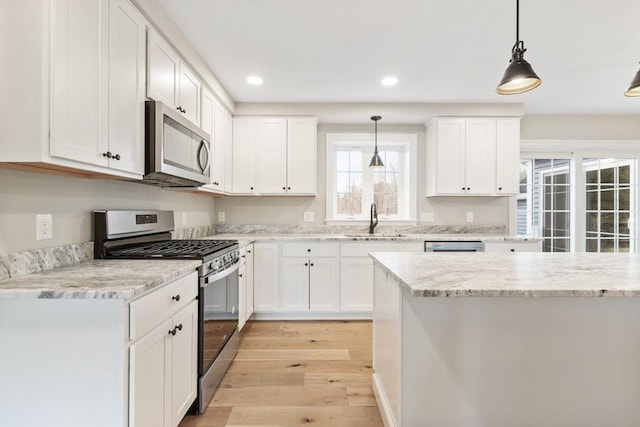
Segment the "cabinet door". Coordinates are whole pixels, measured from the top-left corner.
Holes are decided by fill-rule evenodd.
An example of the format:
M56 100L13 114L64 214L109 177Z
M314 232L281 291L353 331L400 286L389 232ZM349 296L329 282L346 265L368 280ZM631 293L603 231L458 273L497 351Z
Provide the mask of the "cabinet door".
M172 351L171 376L171 426L174 427L178 425L195 399L197 391L197 301L194 301L173 316L172 330L176 330L176 335L170 335L165 332L170 339Z
M119 155L119 160L113 159L109 161L109 168L144 175L144 112L146 64L145 60L146 36L146 20L128 0L116 0L111 2L109 52L109 150L114 156Z
M437 123L435 165L436 171L436 194L463 194L465 190L465 123L464 119L439 119Z
M494 193L495 183L495 153L496 119L467 119L465 133L465 172L466 194L487 195Z
M223 169L224 177L223 183L224 191L228 192L232 192L233 188L233 167L232 169L233 161L233 120L232 116L224 107L220 106L222 113L222 119L224 134L223 145L224 167ZM218 111L216 110L216 116Z
M180 59L177 54L160 35L150 28L148 31L148 66L147 89L147 96L152 99L161 101L170 106L177 107L178 98L178 80L180 63Z
M167 427L171 426L171 420L170 413L165 409L171 398L170 393L171 388L169 372L171 368L171 343L168 332L172 327L172 320L167 320L143 337L130 347L130 363L129 422L130 427L145 427L152 426Z
M238 330L242 329L246 321L246 264L243 263L239 266L238 273ZM242 248L241 251L242 254Z
M520 170L520 118L505 118L503 119L497 119L496 138L496 194L517 195L519 192Z
M309 311L315 311L329 312L338 310L338 262L337 258L312 258L310 261L309 274Z
M317 153L316 149L317 133L316 119L303 118L295 119L289 119L287 125L287 134L288 138L287 147L287 191L292 194L303 194L316 195L316 173Z
M213 118L212 142L211 183L212 188L222 191L225 191L225 150L229 150L229 158L231 159L231 147L229 138L231 133L230 129L227 129L228 124L227 119L228 114L220 102L212 97L213 103ZM231 161L228 164L228 170L231 171Z
M282 194L287 192L287 123L286 119L258 119L257 148L259 161L258 166L258 192L262 194Z
M341 311L350 312L372 312L373 308L373 262L371 258L367 257L343 257L341 260L340 283L340 305Z
M485 242L484 244L485 252L541 252L541 242L537 241L517 242L512 242L505 241L501 242Z
M279 262L278 247L278 243L255 243L254 247L254 306L255 312L275 312L279 311L279 273L278 268Z
M248 245L246 253L246 292L245 296L246 308L246 319L248 320L254 312L254 246L252 245Z
M256 155L256 119L237 118L233 120L233 177L232 182L234 194L251 194L256 192L255 159Z
M200 101L202 86L202 84L193 71L184 63L180 61L178 83L178 105L180 108L183 115L189 120L197 126L200 126Z
M303 312L309 310L309 274L310 269L309 264L309 259L303 258L285 258L281 259L281 272L282 302L281 306L283 311Z
M99 166L108 166L107 157L102 155L108 151L108 60L109 28L108 24L109 4L107 0L98 1L58 1L52 4L52 31L51 64L52 78L51 99L52 103L51 116L51 155Z

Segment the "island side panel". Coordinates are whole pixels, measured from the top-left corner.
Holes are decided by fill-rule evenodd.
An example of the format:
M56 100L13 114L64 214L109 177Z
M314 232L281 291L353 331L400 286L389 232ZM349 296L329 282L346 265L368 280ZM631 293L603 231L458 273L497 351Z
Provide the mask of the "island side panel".
M421 426L510 427L531 426L578 427L602 426L631 427L640 425L640 298L567 297L563 298L475 297L433 298L413 297L406 291L403 295L402 322L402 425L406 427Z
M386 427L400 426L401 422L399 418L400 390L399 384L400 378L400 351L402 291L402 286L377 263L374 263L374 302L373 325L373 362L375 373L373 377L373 387L381 414Z
M91 425L109 427L121 427L127 425L127 399L128 377L127 352L127 319L128 305L117 299L88 300L84 299L0 299L0 426L83 427Z

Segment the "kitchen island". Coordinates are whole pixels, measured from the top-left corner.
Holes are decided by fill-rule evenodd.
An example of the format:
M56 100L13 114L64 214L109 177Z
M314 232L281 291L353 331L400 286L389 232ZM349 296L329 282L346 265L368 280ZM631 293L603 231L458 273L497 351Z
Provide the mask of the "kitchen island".
M640 426L640 254L548 253L460 253L444 254L422 253L373 253L374 265L374 390L386 425L410 427L435 426L495 427L542 426L601 426Z

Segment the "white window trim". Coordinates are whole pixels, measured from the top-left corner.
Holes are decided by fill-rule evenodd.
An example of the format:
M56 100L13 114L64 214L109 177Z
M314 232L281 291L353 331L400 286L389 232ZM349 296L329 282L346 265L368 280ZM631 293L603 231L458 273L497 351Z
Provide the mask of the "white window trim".
M585 195L580 191L575 190L585 188L583 169L582 167L584 158L633 158L637 160L638 167L640 167L640 140L556 140L522 139L520 147L520 158L567 158L571 160L570 172L571 192L570 207L571 215L570 220L571 252L585 252L586 248L584 239L576 236L584 236L586 232L586 226L584 214L586 206ZM516 198L513 196L510 206L510 229L515 231L516 214ZM640 173L636 173L635 189L636 188L635 200L640 201ZM636 215L633 219L633 224L638 224L638 207L636 207ZM638 243L638 227L634 227L635 233L634 240ZM577 206L581 206L581 215L577 215Z
M366 133L327 133L326 138L326 189L325 193L326 199L326 209L325 224L342 225L369 224L369 219L359 218L351 219L334 217L336 178L335 152L336 146L344 145L345 141L360 143L371 147L371 153L373 155L374 135ZM389 225L417 225L417 133L378 133L378 146L406 144L408 148L408 160L404 165L408 164L409 170L406 178L409 185L409 192L406 198L408 219L390 219L379 216L379 222Z

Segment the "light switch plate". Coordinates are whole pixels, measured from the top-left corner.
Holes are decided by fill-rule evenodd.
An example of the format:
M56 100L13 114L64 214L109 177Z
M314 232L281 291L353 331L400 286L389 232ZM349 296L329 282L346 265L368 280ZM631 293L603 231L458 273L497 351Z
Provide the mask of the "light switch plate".
M434 222L434 213L432 212L422 212L420 216L420 221L423 222Z
M306 222L313 222L314 220L314 212L310 211L306 211L308 212L304 212L303 217L303 221Z
M219 213L218 211L218 222L225 222L226 218L225 212L224 211L220 211Z
M53 235L52 230L53 225L52 222L52 214L36 214L36 240L45 240L52 239Z
M474 218L473 220L473 212L467 212L466 215L466 222L473 222Z

